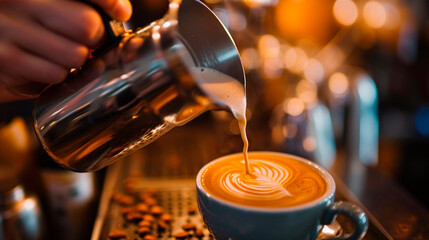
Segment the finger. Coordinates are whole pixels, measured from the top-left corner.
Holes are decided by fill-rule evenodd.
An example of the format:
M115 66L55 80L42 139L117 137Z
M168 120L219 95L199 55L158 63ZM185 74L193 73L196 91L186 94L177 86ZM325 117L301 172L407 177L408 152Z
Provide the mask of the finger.
M131 17L132 11L132 6L129 0L88 0L88 1L96 4L99 6L107 13L113 18L120 21L126 21Z
M49 61L57 63L66 68L73 68L82 66L88 57L89 52L88 48L81 44L72 41L50 31L42 27L29 22L23 22L16 19L12 19L0 13L0 32L8 37L8 41L12 42L18 46L33 54L44 58Z
M5 90L9 92L10 95L15 95L16 97L20 97L23 99L29 98L33 98L39 96L43 90L47 88L49 85L47 84L35 82L23 81L22 83L18 84L15 83L15 79L9 78L8 79L6 75L2 75L1 77L4 82L3 84L5 85ZM13 84L7 84L8 82Z
M38 1L31 3L26 7L31 13L43 26L77 42L93 48L99 45L99 43L102 39L104 34L104 27L100 16L94 8L85 3L73 1Z
M11 101L15 101L20 100L33 98L33 96L23 96L12 92L8 90L8 88L0 81L0 103L8 102ZM1 76L0 78L1 80Z
M49 84L58 83L66 78L68 71L63 67L39 57L23 51L15 46L11 44L0 42L0 62L3 62L0 66L0 73L11 77L2 81L8 86L20 86L28 82L36 82L44 84ZM13 82L9 80L13 78Z

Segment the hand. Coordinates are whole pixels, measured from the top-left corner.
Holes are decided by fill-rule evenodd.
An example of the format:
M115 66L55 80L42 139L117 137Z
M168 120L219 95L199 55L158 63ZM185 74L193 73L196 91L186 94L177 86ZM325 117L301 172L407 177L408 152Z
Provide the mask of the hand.
M98 13L87 4L81 2L68 0L0 0L0 102L27 99L37 97L46 86L63 81L70 69L82 66L88 58L89 50L95 48L100 45L104 35L104 27ZM89 0L93 3L98 5L115 20L126 21L131 15L131 5L128 0Z

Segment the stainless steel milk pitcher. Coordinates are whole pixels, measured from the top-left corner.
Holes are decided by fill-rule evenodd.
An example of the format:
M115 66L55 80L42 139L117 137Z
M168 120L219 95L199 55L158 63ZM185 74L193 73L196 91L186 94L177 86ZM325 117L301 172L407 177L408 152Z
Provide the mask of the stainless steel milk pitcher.
M71 73L64 82L50 87L43 92L37 101L34 110L34 127L40 141L45 149L54 160L64 167L76 171L92 171L97 170L150 143L174 127L182 125L214 106L213 101L199 88L190 69L194 67L204 67L214 69L235 78L245 87L245 80L241 61L232 38L219 20L209 8L198 0L188 0L176 1L172 0L166 17L134 32L123 32L111 45L89 61L81 68Z

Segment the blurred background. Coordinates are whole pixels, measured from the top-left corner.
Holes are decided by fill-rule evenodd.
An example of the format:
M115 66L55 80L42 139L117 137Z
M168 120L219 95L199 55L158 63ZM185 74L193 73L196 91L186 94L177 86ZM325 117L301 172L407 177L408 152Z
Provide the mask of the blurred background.
M427 207L429 207L429 197L422 189L429 180L429 68L429 5L428 1L381 0L205 0L206 4L215 12L231 33L241 55L247 78L247 95L250 115L249 130L251 149L262 148L256 137L252 138L252 129L263 128L266 122L270 130L269 137L275 148L312 158L328 166L338 154L345 154L349 158L355 158L376 169L400 185ZM133 1L135 12L130 22L131 27L144 26L153 20L162 17L167 9L168 1L141 1Z
M380 173L402 188L427 209L429 205L429 196L426 191L429 180L429 2L424 0L205 0L206 4L214 11L230 32L241 55L247 77L248 129L251 150L265 150L269 149L293 153L315 161L327 168L334 167L335 159L342 158L351 161L358 161ZM104 171L93 173L74 173L61 169L44 153L34 135L32 128L32 100L0 104L0 192L6 192L19 186L25 186L33 203L28 207L47 206L36 211L43 211L47 214L35 214L35 218L61 219L55 223L62 229L88 236L93 222L96 207ZM168 0L132 0L134 15L127 24L128 28L136 29L164 16L168 6ZM231 123L232 116L217 112L211 114L222 123L227 134L239 136L238 128ZM0 205L6 201L0 197ZM28 227L34 230L37 224Z

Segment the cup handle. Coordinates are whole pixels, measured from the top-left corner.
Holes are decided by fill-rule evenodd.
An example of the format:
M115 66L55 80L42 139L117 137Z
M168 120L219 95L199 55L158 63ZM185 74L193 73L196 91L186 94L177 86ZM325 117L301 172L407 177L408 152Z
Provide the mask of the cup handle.
M347 240L357 240L362 239L367 230L368 226L368 220L366 215L362 209L355 204L343 201L339 201L332 204L328 206L322 216L321 220L321 224L326 225L331 224L334 220L337 214L343 214L350 218L353 221L355 228L354 232L351 234L341 236L333 238L325 239L326 240L334 240L338 239Z

